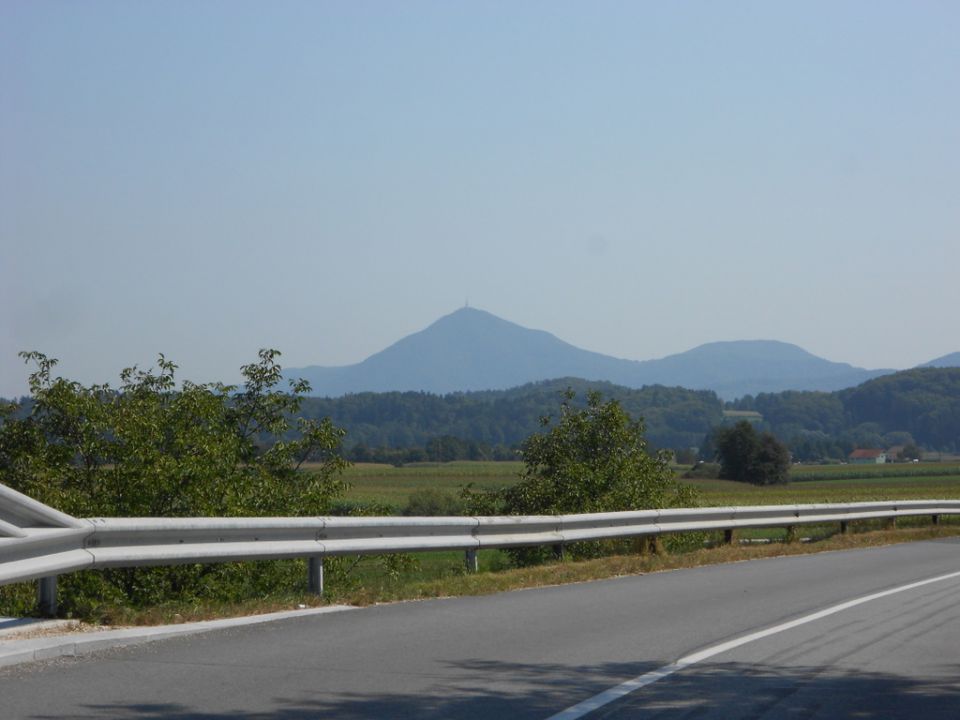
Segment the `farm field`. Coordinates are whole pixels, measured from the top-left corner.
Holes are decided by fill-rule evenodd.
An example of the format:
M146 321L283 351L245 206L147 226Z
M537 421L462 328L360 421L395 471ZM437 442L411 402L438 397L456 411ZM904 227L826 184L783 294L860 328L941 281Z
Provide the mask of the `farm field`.
M471 483L475 488L490 489L511 485L516 482L523 467L522 462L462 462L413 464L401 467L383 464L357 464L347 469L343 477L351 486L345 499L357 503L376 503L391 506L399 512L407 503L409 496L416 491L428 488L435 488L456 495L461 487Z
M924 463L920 464L892 464L872 466L837 465L831 466L796 466L791 473L792 481L786 485L762 487L729 481L707 479L683 480L699 490L703 506L871 501L876 500L931 499L960 499L960 463ZM462 486L472 483L476 488L494 488L514 484L524 466L518 462L463 462L396 467L388 465L358 464L348 469L344 477L351 486L345 499L359 503L377 503L389 506L400 512L413 492L426 488L434 488L456 495Z

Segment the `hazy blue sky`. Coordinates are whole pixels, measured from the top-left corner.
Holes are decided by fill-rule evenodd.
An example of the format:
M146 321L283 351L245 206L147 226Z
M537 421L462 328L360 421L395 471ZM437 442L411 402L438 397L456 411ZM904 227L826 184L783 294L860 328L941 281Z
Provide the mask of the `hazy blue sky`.
M0 21L0 396L23 392L27 370L15 353L34 348L61 359L61 372L82 382L115 381L120 367L151 364L160 351L180 364L185 378L233 380L261 346L279 347L288 366L354 363L468 302L519 324L544 329L575 345L621 357L649 360L716 340L768 338L793 342L823 357L869 367L907 367L960 349L960 44L960 4L953 2L429 2L63 2L2 0Z

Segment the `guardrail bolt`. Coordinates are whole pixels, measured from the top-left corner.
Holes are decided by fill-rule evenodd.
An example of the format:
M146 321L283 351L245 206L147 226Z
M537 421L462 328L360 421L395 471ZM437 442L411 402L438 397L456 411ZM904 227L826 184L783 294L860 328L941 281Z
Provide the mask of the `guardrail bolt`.
M313 556L308 558L308 592L318 596L323 594L324 586L324 581L323 556Z
M55 617L58 609L57 592L57 576L40 578L38 585L38 605L39 613L45 617Z
M478 555L478 551L473 549L465 551L465 565L468 572L479 572Z

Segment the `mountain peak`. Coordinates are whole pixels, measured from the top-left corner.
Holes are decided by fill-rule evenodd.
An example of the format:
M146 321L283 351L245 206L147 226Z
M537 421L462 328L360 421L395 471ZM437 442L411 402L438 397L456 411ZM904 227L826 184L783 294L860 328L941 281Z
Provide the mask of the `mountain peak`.
M434 321L424 329L407 336L356 365L336 368L313 367L288 369L285 376L306 378L317 394L333 396L356 392L421 391L442 394L461 391L506 389L532 382L568 377L594 381L606 381L633 388L656 384L714 391L725 398L791 389L835 390L855 385L887 371L868 371L842 363L831 363L789 343L764 340L714 342L666 358L641 362L619 359L578 348L545 331L528 329L481 309L464 306Z
M487 311L475 307L467 306L463 306L450 313L439 318L425 329L437 326L452 325L464 325L469 323L478 324L476 323L499 324L510 326L521 327L513 323L501 318Z

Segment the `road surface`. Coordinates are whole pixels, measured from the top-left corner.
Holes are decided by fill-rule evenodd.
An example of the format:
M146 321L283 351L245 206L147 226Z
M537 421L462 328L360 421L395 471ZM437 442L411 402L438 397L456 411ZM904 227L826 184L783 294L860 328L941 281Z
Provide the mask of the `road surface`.
M402 603L239 628L0 670L0 715L4 718L139 718L277 720L328 718L480 718L544 720L549 717L626 718L947 718L960 718L960 540L948 539L861 550L762 560L481 597ZM644 686L611 699L609 691L642 678ZM678 669L673 662L692 659L696 661Z

